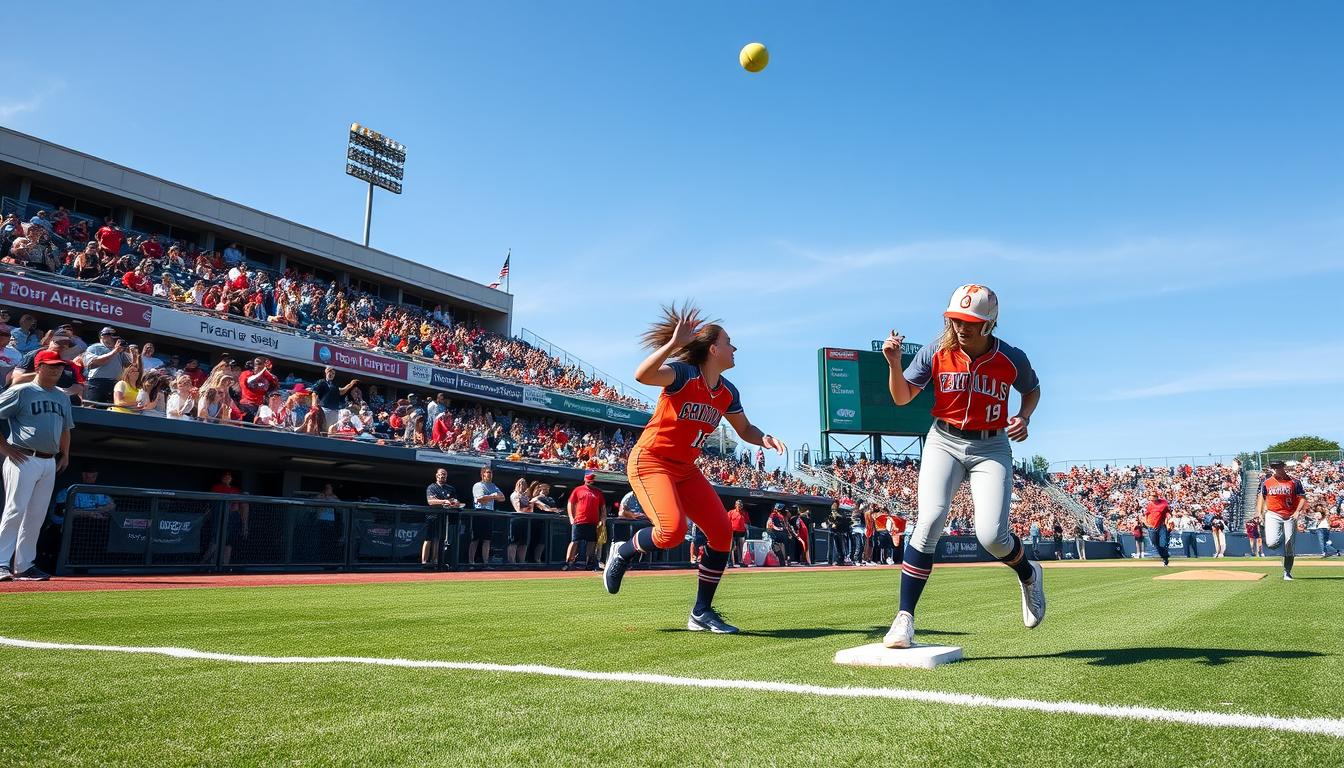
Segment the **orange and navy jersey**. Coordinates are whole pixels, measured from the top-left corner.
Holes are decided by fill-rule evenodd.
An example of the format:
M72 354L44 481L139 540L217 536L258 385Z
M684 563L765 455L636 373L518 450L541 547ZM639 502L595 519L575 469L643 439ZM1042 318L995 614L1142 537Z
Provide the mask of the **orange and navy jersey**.
M934 383L934 399L933 416L961 429L978 430L992 430L1005 428L1009 417L1008 402L1010 387L1025 395L1039 388L1039 380L1022 350L995 339L993 345L986 353L973 360L959 348L942 350L936 342L921 348L903 374L908 382L921 390L930 384Z
M658 399L653 415L641 434L636 446L662 459L689 464L694 462L700 455L703 442L717 428L724 414L739 413L743 410L736 387L721 376L717 386L711 389L705 382L699 368L691 364L675 361L667 364L676 372L676 378L672 384L664 388Z
M1280 480L1271 475L1261 481L1259 488L1259 494L1264 497L1266 511L1274 513L1283 519L1287 519L1293 515L1298 505L1299 500L1305 496L1305 491L1300 481L1292 478Z

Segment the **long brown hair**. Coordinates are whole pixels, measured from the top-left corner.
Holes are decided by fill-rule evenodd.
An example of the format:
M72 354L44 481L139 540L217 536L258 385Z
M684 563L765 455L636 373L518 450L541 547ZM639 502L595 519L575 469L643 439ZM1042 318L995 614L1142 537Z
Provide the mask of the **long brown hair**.
M692 316L700 313L699 309L688 300L679 308L674 304L660 306L661 317L656 321L641 335L641 342L646 348L659 349L670 341L677 325ZM673 359L699 366L707 360L710 348L716 343L724 330L715 320L703 323L690 343L672 352Z

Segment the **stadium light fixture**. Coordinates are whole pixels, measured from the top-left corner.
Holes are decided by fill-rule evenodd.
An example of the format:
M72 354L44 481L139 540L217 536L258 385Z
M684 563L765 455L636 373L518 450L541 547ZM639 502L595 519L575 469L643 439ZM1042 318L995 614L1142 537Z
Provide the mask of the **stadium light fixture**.
M372 207L374 187L379 187L395 194L401 194L406 156L406 146L358 123L351 123L347 151L346 173L368 184L363 235L363 245L369 246Z

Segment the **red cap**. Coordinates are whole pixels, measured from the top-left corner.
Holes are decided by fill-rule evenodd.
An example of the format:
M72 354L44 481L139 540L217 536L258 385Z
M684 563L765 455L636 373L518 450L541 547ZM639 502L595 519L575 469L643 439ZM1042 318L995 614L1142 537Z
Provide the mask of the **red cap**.
M62 358L59 353L47 350L36 353L34 360L35 365L59 365L63 366L67 365L67 361Z

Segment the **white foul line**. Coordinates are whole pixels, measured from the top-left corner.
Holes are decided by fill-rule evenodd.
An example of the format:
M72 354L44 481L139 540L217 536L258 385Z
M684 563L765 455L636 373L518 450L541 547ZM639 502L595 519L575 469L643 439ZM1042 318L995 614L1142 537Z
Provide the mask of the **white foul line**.
M1261 729L1344 738L1344 720L1176 710L1149 707L1044 701L1020 698L997 698L971 694L889 688L824 686L781 682L686 677L647 673L589 671L530 664L509 664L335 656L316 657L238 655L169 647L134 647L46 642L0 637L0 645L26 649L87 651L163 655L175 658L254 664L358 664L406 668L425 668L535 675L592 681L637 683L707 689L783 693L859 699L883 699L1012 710L1173 723L1215 728Z

